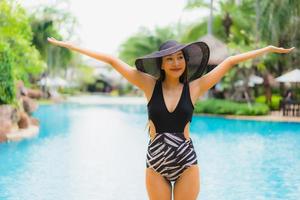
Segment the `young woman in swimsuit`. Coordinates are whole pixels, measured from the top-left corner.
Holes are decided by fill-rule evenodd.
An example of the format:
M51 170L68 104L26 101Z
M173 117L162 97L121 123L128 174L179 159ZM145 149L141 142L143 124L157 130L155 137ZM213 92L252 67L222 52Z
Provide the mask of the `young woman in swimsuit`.
M109 64L122 75L132 84L136 86L144 92L148 102L149 131L150 137L146 159L146 187L150 200L170 200L172 197L172 181L174 185L173 195L175 200L195 200L200 190L200 184L199 167L197 163L197 156L195 152L189 132L189 128L192 117L192 113L197 99L222 79L223 76L235 65L239 63L271 52L276 53L288 53L295 48L286 49L270 46L240 54L228 57L210 72L202 76L207 64L209 57L209 50L206 44L202 42L197 42L186 45L180 44L175 41L168 41L161 45L159 51L137 59L135 69L114 56L81 48L68 42L59 41L53 38L48 38L48 41L55 45L67 48Z

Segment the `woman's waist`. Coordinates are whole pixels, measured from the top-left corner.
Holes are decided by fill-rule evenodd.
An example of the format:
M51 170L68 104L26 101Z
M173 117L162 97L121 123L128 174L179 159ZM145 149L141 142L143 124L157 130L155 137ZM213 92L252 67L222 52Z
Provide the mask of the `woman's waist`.
M150 141L152 141L156 139L158 140L158 139L162 141L163 139L163 141L168 140L172 140L180 142L185 141L189 141L192 139L188 136L186 136L184 132L156 132L154 136L151 137L151 134L150 137Z

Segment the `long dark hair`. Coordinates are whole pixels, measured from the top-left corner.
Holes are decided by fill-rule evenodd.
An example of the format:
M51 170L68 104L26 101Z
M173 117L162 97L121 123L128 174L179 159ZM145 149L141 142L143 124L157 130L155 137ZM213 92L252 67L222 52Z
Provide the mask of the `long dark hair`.
M187 81L188 68L187 65L189 59L187 55L184 50L182 50L186 65L185 69L183 73L179 78L179 81L182 83L186 83ZM165 77L165 72L162 68L161 70L162 62L162 57L158 57L160 58L157 58L157 66L159 67L160 73L159 79L161 82L164 81Z

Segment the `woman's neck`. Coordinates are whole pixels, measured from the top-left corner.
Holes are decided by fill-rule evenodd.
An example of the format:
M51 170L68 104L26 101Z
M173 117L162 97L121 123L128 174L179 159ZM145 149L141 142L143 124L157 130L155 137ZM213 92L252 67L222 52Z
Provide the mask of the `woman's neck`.
M168 77L166 76L163 82L164 82L165 88L169 89L178 88L179 85L181 85L181 81L180 83L179 78L174 78Z

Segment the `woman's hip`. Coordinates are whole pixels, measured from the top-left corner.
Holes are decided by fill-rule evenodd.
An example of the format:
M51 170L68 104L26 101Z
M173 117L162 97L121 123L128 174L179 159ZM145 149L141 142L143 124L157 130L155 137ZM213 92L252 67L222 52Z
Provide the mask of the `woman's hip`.
M193 144L192 139L187 140L183 135L183 133L179 134L169 133L158 133L151 142L151 139L148 144L147 155L147 162L168 164L171 165L179 165L188 163L191 164L197 164L197 156Z

